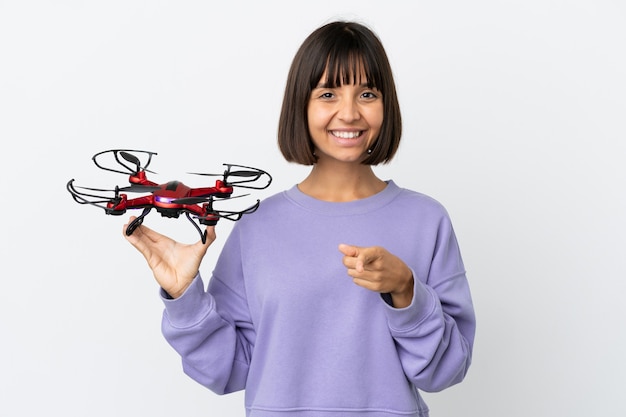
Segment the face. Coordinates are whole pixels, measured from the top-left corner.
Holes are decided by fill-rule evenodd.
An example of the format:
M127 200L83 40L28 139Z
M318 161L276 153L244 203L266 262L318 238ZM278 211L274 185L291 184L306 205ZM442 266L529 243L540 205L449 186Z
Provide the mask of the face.
M367 155L367 151L379 135L383 121L383 100L381 92L375 89L367 87L367 83L360 83L366 78L361 76L357 84L346 84L333 88L323 85L327 74L323 74L319 85L312 91L307 108L309 131L314 144L318 163L332 160L350 163L360 163Z

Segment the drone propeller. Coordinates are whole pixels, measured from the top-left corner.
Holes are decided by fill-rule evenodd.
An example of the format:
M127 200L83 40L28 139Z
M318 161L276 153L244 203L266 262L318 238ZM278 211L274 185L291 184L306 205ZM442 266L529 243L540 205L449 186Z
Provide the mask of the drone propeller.
M137 167L137 171L138 171L141 165L141 163L138 157L127 152L122 150L121 149L119 153L122 158L131 163L135 164Z
M121 149L113 149L111 150L103 151L96 154L91 158L97 166L102 169L105 170L118 173L136 175L142 171L149 172L154 174L154 172L147 169L155 152L139 150ZM108 167L103 165L102 160L106 154L112 154L116 163L125 169L125 171ZM146 162L142 166L141 159L136 154L148 156ZM134 167L127 164L128 163L133 164Z
M105 192L117 192L120 190L118 186L114 189L104 189L87 187L79 186L73 186L73 188L77 189L88 190L86 191Z
M257 177L261 176L264 172L248 171L238 170L240 171L232 171L227 173L227 176L252 177Z
M257 168L246 166L231 164L222 164L228 168L221 174L205 173L189 173L194 175L209 176L223 176L223 181L230 186L237 186L242 188L255 189L265 189L270 185L272 178L267 172ZM262 176L267 176L267 183L264 185L241 185L246 184L259 180ZM238 177L243 179L237 180L229 180L230 177ZM232 167L237 168L244 168L235 171L231 171Z
M172 200L171 203L176 204L184 204L189 205L203 203L207 202L211 205L215 199L227 199L231 200L232 199L244 197L250 195L248 194L241 195L232 197L231 196L225 197L221 197L213 195L206 196L184 197Z
M162 188L159 186L153 186L138 184L130 184L132 185L120 188L119 187L119 191L126 192L154 192L159 190Z

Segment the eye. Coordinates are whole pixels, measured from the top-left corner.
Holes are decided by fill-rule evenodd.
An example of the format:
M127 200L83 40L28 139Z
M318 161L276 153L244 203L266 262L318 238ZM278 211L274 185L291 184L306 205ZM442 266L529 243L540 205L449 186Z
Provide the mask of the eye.
M318 96L320 97L318 98L326 99L330 99L334 97L334 94L330 92L324 92Z
M366 91L361 94L361 97L367 99L372 100L378 98L378 94L372 91Z

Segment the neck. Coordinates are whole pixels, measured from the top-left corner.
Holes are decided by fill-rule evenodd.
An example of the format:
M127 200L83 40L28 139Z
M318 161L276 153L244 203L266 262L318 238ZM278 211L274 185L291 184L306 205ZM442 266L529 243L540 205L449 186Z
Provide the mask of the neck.
M386 187L386 183L377 177L370 166L361 164L348 166L345 164L338 164L332 167L318 164L315 164L309 174L297 187L304 193L320 200L334 202L343 202L352 201L369 197L381 191Z

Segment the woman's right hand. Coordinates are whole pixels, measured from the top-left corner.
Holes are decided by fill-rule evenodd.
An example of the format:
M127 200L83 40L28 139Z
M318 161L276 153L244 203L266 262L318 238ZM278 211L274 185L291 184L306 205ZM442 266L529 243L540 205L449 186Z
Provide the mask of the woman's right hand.
M139 226L130 236L126 235L127 222L123 228L123 235L145 258L158 283L171 297L176 298L182 295L198 273L201 262L208 248L216 237L214 226L207 226L207 234L206 243L203 244L201 240L193 244L182 244L143 225ZM130 217L129 223L133 221L135 217Z

